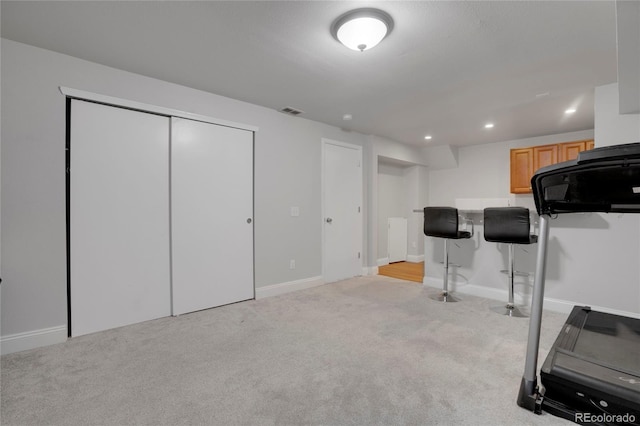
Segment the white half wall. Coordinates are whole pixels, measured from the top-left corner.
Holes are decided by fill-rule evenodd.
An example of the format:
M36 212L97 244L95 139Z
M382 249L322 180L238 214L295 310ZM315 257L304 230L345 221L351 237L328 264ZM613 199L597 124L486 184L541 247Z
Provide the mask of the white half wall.
M636 237L640 234L640 219L634 215L585 213L561 215L551 220L548 246L545 297L583 305L598 306L613 310L640 314L640 277L637 262L629 260L640 257L640 246ZM472 239L456 241L450 244L450 262L459 264L459 267L450 267L450 289L488 297L492 294L503 294L505 303L508 288L507 277L499 271L507 268L508 245L484 241L483 235L482 214L472 214L476 233ZM532 273L529 277L515 276L515 296L529 306L537 257L537 245L515 245L515 270ZM442 274L443 240L438 238L425 237L425 279L442 283Z

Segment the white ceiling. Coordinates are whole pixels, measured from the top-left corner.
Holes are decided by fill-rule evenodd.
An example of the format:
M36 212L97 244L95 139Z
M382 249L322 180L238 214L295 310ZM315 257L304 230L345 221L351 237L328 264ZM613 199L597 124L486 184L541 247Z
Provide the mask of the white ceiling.
M1 1L1 33L4 38L37 46L102 64L280 110L286 105L304 111L302 117L415 145L470 145L589 129L594 127L594 86L617 82L616 33L616 6L614 1L377 1L174 1L87 1ZM347 10L364 6L382 8L395 19L394 31L378 46L366 52L351 51L334 40L329 31L332 21ZM563 111L572 106L579 110L567 117ZM496 124L490 131L482 127L490 120ZM425 134L434 135L431 142L424 141ZM354 117L350 122L342 119L347 113Z

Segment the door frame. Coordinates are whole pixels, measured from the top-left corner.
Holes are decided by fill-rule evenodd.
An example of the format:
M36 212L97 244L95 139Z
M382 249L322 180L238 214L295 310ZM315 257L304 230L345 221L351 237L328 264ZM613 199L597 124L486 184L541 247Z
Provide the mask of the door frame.
M326 174L325 152L327 145L332 145L344 148L356 150L359 154L359 158L361 167L359 198L359 204L361 208L360 222L361 236L359 243L360 260L359 269L361 273L363 269L364 255L364 239L365 233L363 216L364 218L364 178L363 155L363 148L362 146L326 138L322 138L321 155L321 218L320 222L321 232L321 264L323 281L326 277L326 243L325 228L324 224L326 216L325 212L326 206L325 198L326 190L325 180Z

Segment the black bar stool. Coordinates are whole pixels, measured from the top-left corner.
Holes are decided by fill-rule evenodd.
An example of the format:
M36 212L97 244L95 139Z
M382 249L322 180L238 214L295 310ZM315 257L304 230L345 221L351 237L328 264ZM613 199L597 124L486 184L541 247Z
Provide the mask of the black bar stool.
M461 230L459 226L459 218L458 209L451 207L424 207L424 234L427 236L435 237L444 239L444 263L443 290L439 294L428 296L432 299L445 302L456 302L459 300L450 294L448 289L449 259L448 251L449 247L449 240L462 239L470 239L473 235L473 222L469 220L465 220L464 222L471 225L471 231Z
M530 233L530 217L528 208L520 207L494 207L484 209L484 240L491 242L504 243L509 245L509 261L508 269L500 271L508 274L509 298L506 305L492 308L495 312L512 317L526 317L527 315L521 312L514 304L514 274L526 276L530 274L524 273L516 272L514 267L515 259L515 255L514 244L532 244L537 243L537 236Z

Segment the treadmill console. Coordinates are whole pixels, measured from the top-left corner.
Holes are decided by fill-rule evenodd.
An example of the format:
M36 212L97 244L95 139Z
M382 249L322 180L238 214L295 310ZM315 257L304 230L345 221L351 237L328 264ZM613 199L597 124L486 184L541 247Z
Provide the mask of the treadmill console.
M581 152L577 159L541 168L535 173L531 180L534 198L538 214L552 214L578 212L621 212L640 213L640 143L599 148Z

